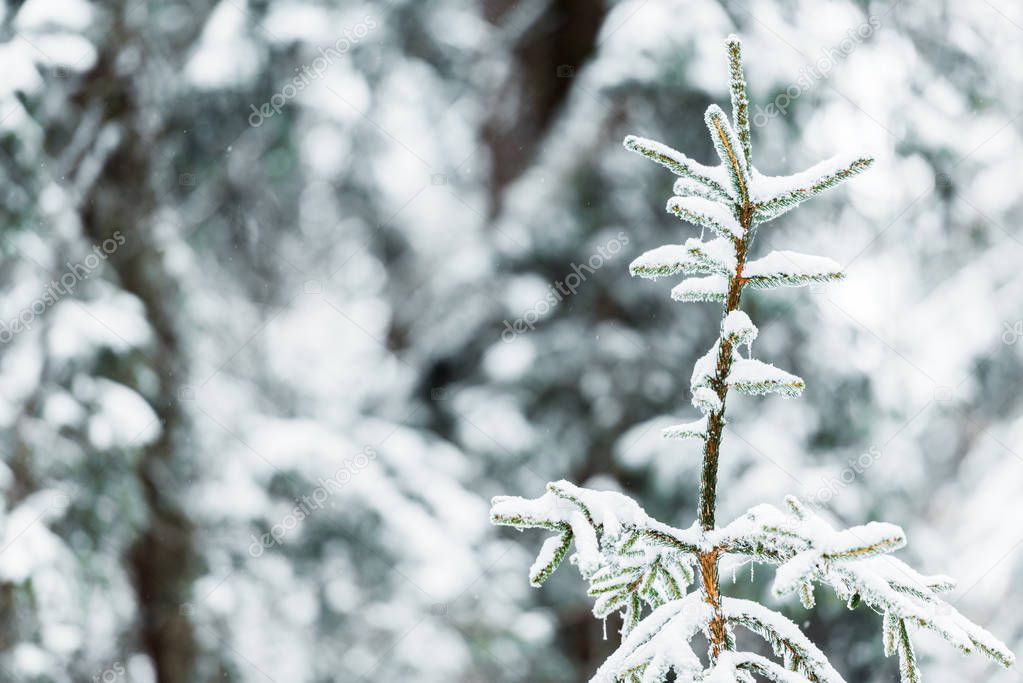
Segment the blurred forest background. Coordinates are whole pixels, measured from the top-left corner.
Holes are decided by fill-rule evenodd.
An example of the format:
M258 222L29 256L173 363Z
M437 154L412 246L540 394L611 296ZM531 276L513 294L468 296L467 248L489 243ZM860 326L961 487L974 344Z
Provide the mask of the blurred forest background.
M792 173L851 145L879 157L871 172L765 229L759 243L827 255L847 266L849 278L835 287L750 295L743 305L760 328L760 354L807 379L803 400L732 400L723 451L720 519L792 492L820 502L846 525L878 518L904 525L911 542L901 555L924 571L958 576L955 606L1023 652L1018 583L1023 577L1023 294L1020 178L1023 174L1023 6L1011 0L909 2L905 0L381 0L369 3L298 0L8 0L0 12L0 291L0 677L3 681L176 683L378 681L553 682L586 680L615 642L615 624L595 622L581 582L567 570L536 592L525 577L541 537L490 528L486 509L494 493L536 496L551 478L626 490L664 521L687 527L696 511L698 448L660 440L659 428L688 414L688 372L716 335L717 307L673 305L662 286L628 278L627 263L644 250L693 234L663 210L673 178L620 146L627 132L656 138L708 163L714 158L701 119L709 102L728 103L723 37L734 31L744 39L753 105L755 155L764 173ZM811 615L795 603L787 607L850 681L895 681L897 663L881 656L880 616L830 601ZM918 644L930 681L1017 681L1019 677L921 636ZM766 594L763 576L738 569L733 594Z

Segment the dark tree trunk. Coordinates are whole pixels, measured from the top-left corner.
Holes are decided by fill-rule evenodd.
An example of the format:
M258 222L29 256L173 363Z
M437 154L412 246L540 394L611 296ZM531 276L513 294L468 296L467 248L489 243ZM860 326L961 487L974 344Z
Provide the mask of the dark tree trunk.
M161 431L158 439L144 448L137 460L136 475L146 508L146 519L126 557L138 605L135 645L152 659L157 683L192 683L197 680L198 646L188 607L193 582L201 568L195 545L195 528L178 497L194 482L187 416L178 399L188 373L182 333L174 312L180 303L176 283L164 266L164 258L150 229L151 217L160 203L157 163L163 113L151 111L152 105L139 103L140 79L146 79L148 56L143 48L140 65L128 72L117 66L121 54L127 47L142 48L142 40L122 23L126 5L114 17L94 68L82 77L72 96L80 120L85 112L99 112L99 131L107 124L118 126L119 139L103 160L99 174L80 196L82 225L86 238L97 247L111 239L124 242L108 258L105 265L123 288L141 300L154 338L143 354L124 354L112 359L105 372L144 397L157 415ZM192 33L184 41L195 38L202 26L204 13L196 11ZM55 132L50 139L51 148L67 137ZM81 167L72 160L71 174Z
M499 214L503 190L527 169L570 92L575 74L592 56L597 45L596 38L607 12L602 0L552 0L528 26L520 28L514 24L524 18L524 4L487 0L484 4L484 14L490 20L507 28L515 41L512 50L514 65L507 78L494 94L493 114L484 127L482 134L491 156L491 215Z

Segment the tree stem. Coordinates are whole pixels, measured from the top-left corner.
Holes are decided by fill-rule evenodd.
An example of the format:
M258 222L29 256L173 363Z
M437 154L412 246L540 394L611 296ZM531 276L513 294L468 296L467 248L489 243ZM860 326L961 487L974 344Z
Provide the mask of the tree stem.
M716 522L716 492L718 465L728 387L726 381L732 365L733 347L730 340L721 337L713 386L720 401L720 408L709 415L706 441L704 450L699 505L699 522L704 531L714 530ZM698 553L703 589L706 601L713 607L714 615L709 625L711 640L711 656L715 660L726 645L726 629L722 613L718 581L718 569L719 549L714 549ZM740 208L740 222L744 229L743 238L735 240L737 270L730 278L729 287L723 317L738 309L745 280L742 275L748 249L752 239L752 208L747 204Z

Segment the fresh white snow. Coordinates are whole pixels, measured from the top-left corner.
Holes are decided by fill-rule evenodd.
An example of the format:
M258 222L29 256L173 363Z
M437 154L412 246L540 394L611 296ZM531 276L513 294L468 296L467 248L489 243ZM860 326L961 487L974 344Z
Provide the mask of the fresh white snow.
M709 228L722 237L741 238L745 232L742 226L734 216L730 208L722 203L697 196L673 196L667 201L666 211L698 226Z
M748 315L744 312L740 310L735 310L728 313L721 322L721 334L722 338L729 339L733 344L740 345L747 345L752 343L756 338L758 334L758 329L752 322Z
M723 301L727 295L729 284L728 278L720 275L711 275L704 277L697 277L685 279L671 290L671 298L676 301L683 302L710 302Z
M616 683L621 673L647 662L662 674L672 668L682 676L682 680L688 680L684 674L702 671L703 665L688 643L697 632L703 629L712 616L710 607L699 592L693 592L681 599L670 602L656 609L639 624L590 679L590 683Z
M785 396L798 396L802 391L805 385L802 379L797 376L780 369L770 364L754 359L739 358L733 361L727 380L728 384L745 393L756 395L760 395L768 393L778 393Z
M637 276L653 279L677 274L696 265L696 261L683 245L673 244L668 244L646 251L634 260L629 266L630 274Z
M693 438L706 439L707 419L705 416L697 420L687 423L671 426L662 430L663 437L669 439L688 439Z
M762 627L770 633L797 647L807 669L825 683L844 683L842 676L831 666L826 657L795 623L783 615L753 601L729 597L722 597L722 612L726 619L738 622L748 627L758 625Z
M773 251L761 258L746 263L743 270L743 277L748 278L752 286L758 286L756 280L764 280L768 284L779 280L790 286L801 286L812 282L837 279L843 277L842 267L832 259L822 256L808 255L786 250Z
M689 177L686 173L679 173L682 169L698 177L702 176L711 180L724 188L729 187L729 178L726 170L720 166L707 166L693 160L683 153L657 141L638 136L630 135L625 138L624 144L626 148L636 151L647 150L664 158L661 163L677 174Z
M716 273L721 274L733 272L737 266L734 247L730 241L719 238L705 242L697 238L690 238L683 245L671 244L661 246L643 253L630 264L630 274L651 279L665 277L681 273Z
M855 153L840 153L818 163L804 171L789 175L779 176L768 176L760 174L756 169L753 170L751 182L751 201L758 203L765 203L773 199L809 188L822 179L827 178L848 167L858 160L866 158L861 154Z
M706 386L700 386L692 391L692 404L705 413L718 412L721 410L722 404L720 399L714 390Z

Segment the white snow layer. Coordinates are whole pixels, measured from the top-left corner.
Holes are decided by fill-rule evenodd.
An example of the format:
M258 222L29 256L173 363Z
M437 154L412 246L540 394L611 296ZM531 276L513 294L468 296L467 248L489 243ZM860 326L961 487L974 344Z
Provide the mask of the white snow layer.
M530 584L537 587L540 583L538 579L545 569L554 562L563 545L563 538L560 534L550 537L543 543L535 561L529 570Z
M663 437L669 439L685 439L694 438L705 439L707 430L707 417L705 416L697 420L687 423L671 426L662 430ZM716 395L713 396L716 400Z
M703 683L735 683L742 680L740 672L744 670L748 670L761 673L770 680L780 683L808 683L808 679L799 673L788 670L762 656L748 652L725 651L720 653L716 663L703 679Z
M850 153L841 153L818 163L811 167L799 173L783 176L764 176L754 169L751 184L751 200L756 203L764 203L779 197L803 190L807 190L816 183L833 175L848 167L857 161L864 158L862 154Z
M653 279L676 274L682 272L693 265L693 259L684 245L668 244L645 252L635 259L629 266L630 274Z
M832 667L823 653L799 628L796 624L783 615L753 601L722 596L722 612L726 620L736 621L745 625L750 624L762 625L786 642L797 645L805 659L807 667L824 683L844 683L842 676Z
M729 285L728 278L720 275L711 275L704 277L697 277L685 279L671 290L671 298L676 301L683 302L712 302L723 301L727 296Z
M688 643L696 633L704 628L712 616L712 611L700 592L693 592L681 599L672 601L656 609L638 625L590 679L590 683L615 683L623 672L649 662L648 669L651 673L666 673L670 668L680 673L702 671L702 664ZM655 675L647 680L661 680Z
M732 366L727 379L727 383L742 392L754 395L760 395L773 392L788 396L798 396L805 386L803 380L797 376L780 369L770 364L754 359L739 358L733 361Z
M741 238L745 231L740 223L736 220L730 208L723 204L703 197L693 196L672 196L666 204L666 211L699 226L709 228L723 237Z
M841 277L842 269L838 263L827 257L803 254L791 251L782 250L771 252L765 256L745 264L742 275L747 278L762 278L773 279L781 277L790 278L802 277L807 278Z
M774 588L778 596L819 581L830 586L842 600L860 600L891 619L933 630L966 653L979 650L1008 667L1015 658L1000 640L966 619L937 595L954 585L946 576L925 577L887 554L905 545L905 533L895 525L874 522L840 531L794 498L787 498L788 514L766 504L757 506L725 527L704 532L697 524L681 530L651 519L639 505L619 492L589 490L561 481L549 484L546 494L535 500L504 496L493 499L492 522L521 528L532 527L572 531L576 541L576 563L585 576L603 585L621 575L622 557L634 576L653 575L651 567L667 552L681 558L712 550L779 566ZM699 590L657 607L629 631L622 644L591 680L608 683L623 673L645 666L644 679L656 681L673 668L682 680L701 666L687 641L707 624L709 608ZM799 671L820 681L843 681L816 646L787 618L755 602L722 597L722 613L728 621L754 631L775 645L784 642L779 652L797 655ZM533 571L555 559L557 550L553 538L544 545ZM617 607L611 600L603 600L604 613Z
M697 238L691 238L681 245L670 244L661 246L643 253L630 264L630 275L654 279L682 273L703 272L732 273L736 268L736 259L734 247L729 241L720 238L705 242Z
M671 163L689 170L693 175L705 177L726 188L728 187L730 182L727 171L721 166L706 166L689 158L683 153L657 141L637 136L630 135L626 137L624 143L627 148L634 150L648 150L663 157Z
M722 338L731 340L733 344L741 345L752 343L756 338L758 334L758 329L752 322L748 315L744 312L740 310L735 310L728 313L721 322L721 334Z
M709 413L721 411L722 403L716 392L712 389L704 385L693 390L692 404L703 412Z

